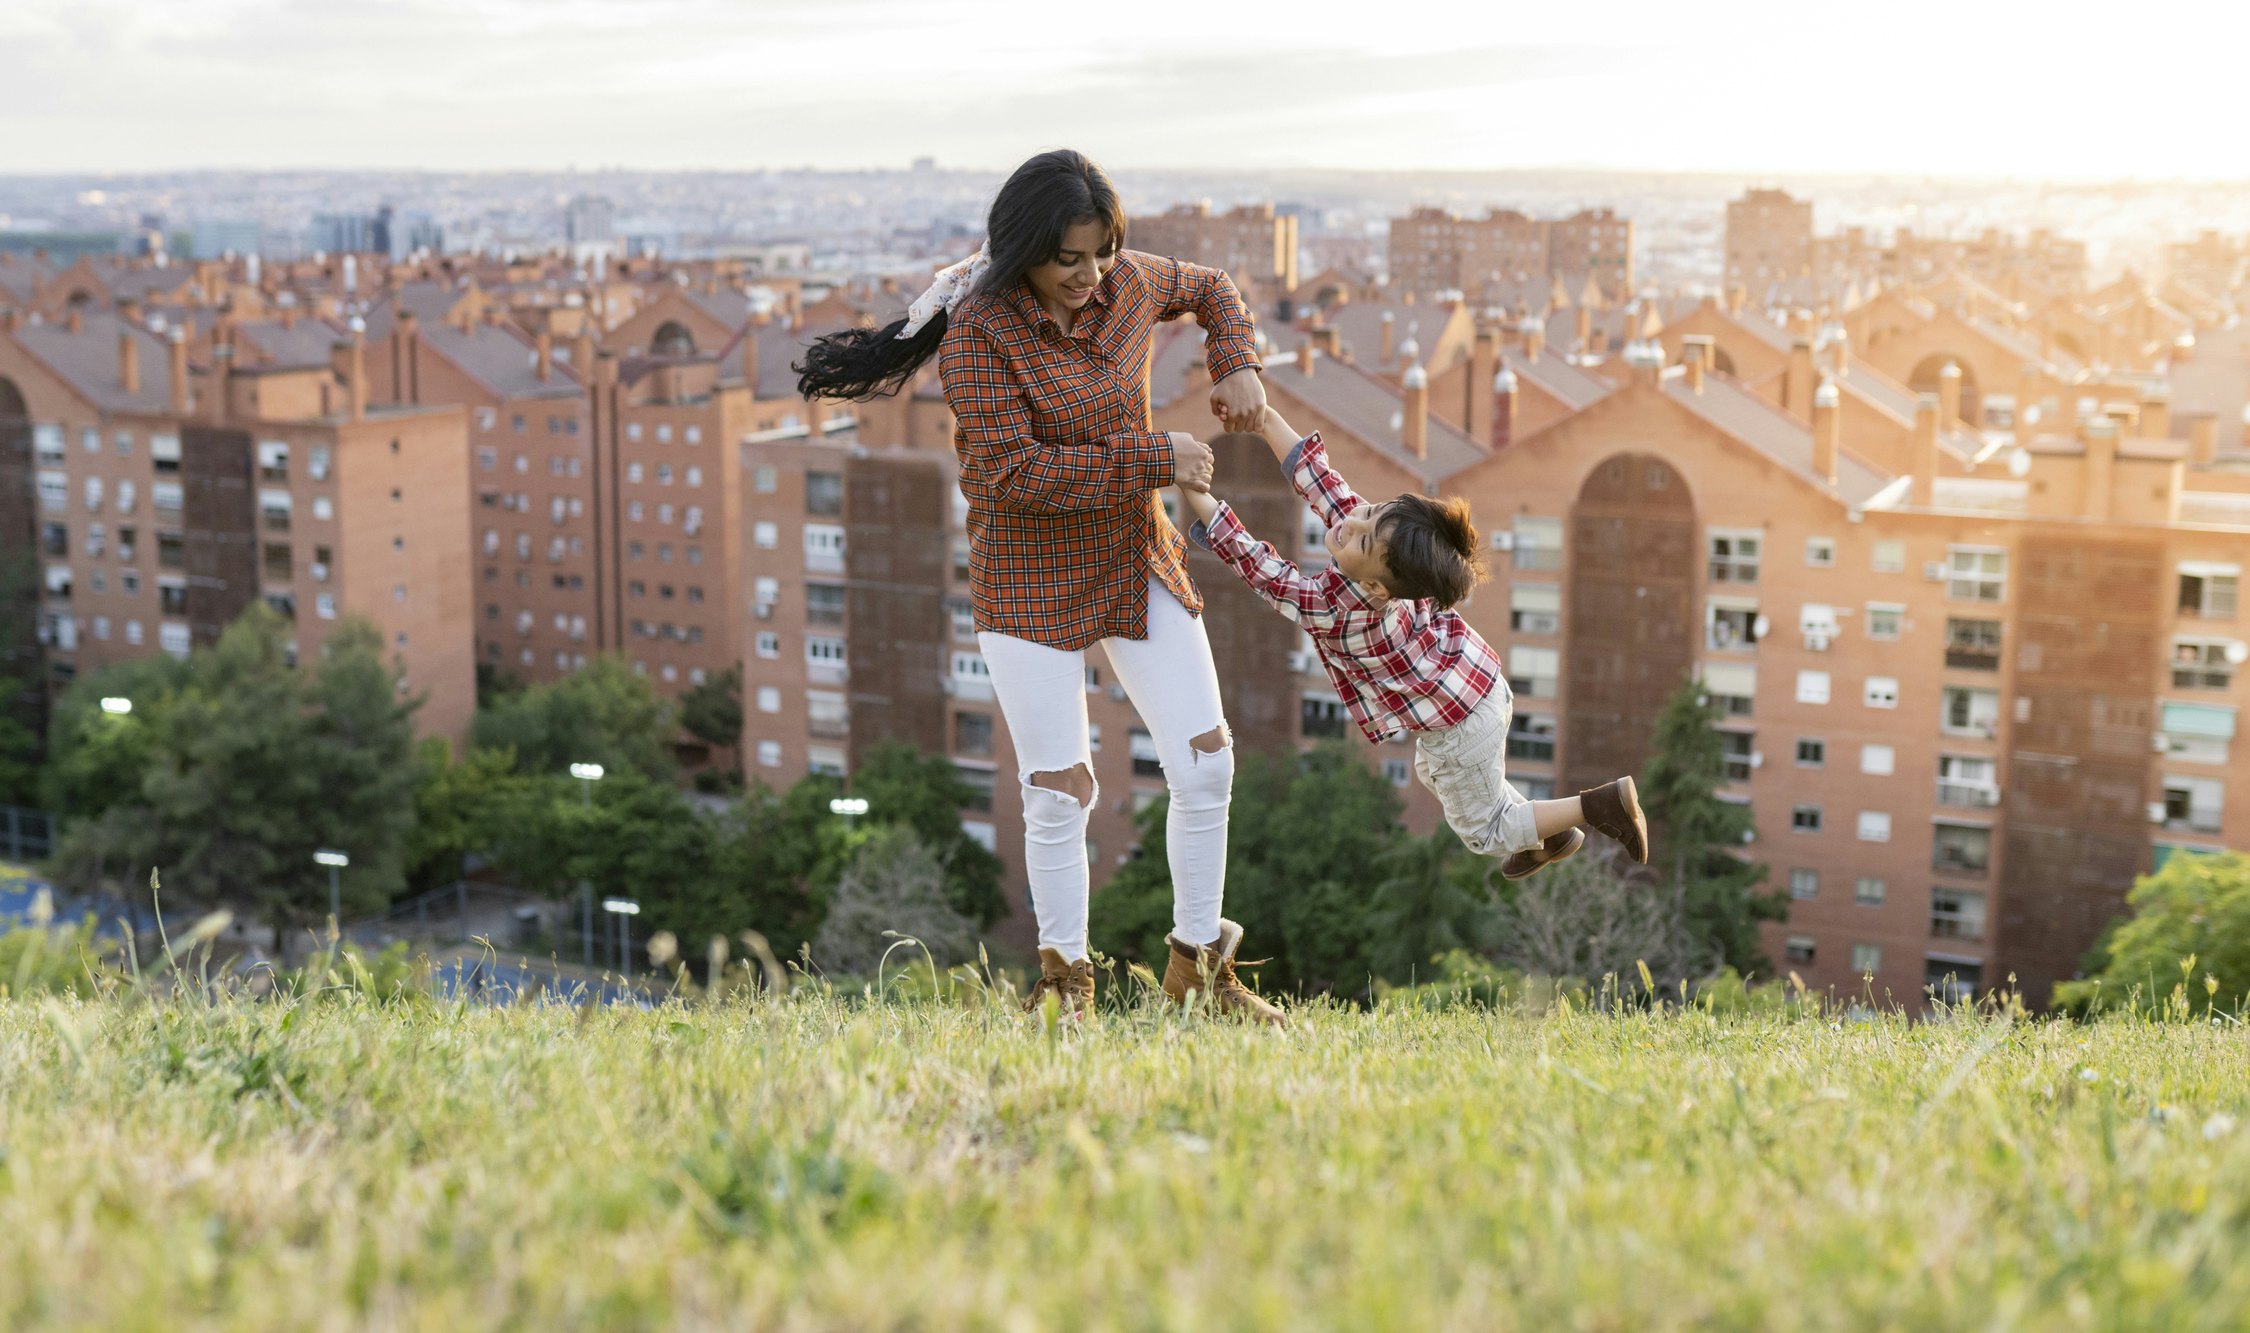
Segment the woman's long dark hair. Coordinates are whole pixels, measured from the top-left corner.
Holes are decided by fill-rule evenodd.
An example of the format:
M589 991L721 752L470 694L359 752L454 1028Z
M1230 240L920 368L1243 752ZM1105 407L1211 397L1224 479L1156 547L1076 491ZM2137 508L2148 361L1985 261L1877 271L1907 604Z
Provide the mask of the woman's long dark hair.
M988 216L987 243L991 263L971 296L1012 288L1032 268L1056 258L1065 232L1073 225L1092 221L1106 226L1111 248L1123 248L1127 217L1112 183L1097 165L1078 151L1063 149L1039 154L1022 163L998 192ZM793 369L799 376L798 391L806 399L864 400L897 392L936 353L949 321L942 310L910 339L899 339L906 321L902 318L879 329L851 328L816 339Z

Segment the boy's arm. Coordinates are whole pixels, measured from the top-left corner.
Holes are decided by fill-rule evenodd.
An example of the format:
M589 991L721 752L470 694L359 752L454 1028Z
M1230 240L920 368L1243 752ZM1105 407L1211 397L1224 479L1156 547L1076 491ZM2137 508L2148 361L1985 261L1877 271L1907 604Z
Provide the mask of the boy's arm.
M1251 537L1229 505L1210 496L1187 493L1192 511L1198 515L1188 534L1190 540L1210 550L1230 566L1245 584L1287 618L1311 631L1326 630L1336 617L1335 586L1341 579L1332 569L1319 576L1308 576L1270 544Z
M1282 416L1269 405L1261 432L1296 490L1326 527L1331 527L1365 503L1329 465L1319 433L1299 437Z

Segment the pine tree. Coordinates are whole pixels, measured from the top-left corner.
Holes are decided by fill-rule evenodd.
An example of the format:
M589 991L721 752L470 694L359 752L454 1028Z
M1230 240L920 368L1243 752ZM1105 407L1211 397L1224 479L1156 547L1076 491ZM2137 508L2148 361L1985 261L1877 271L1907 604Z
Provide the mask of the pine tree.
M1754 825L1747 807L1720 800L1716 791L1725 779L1723 748L1715 727L1721 716L1700 679L1689 679L1673 693L1658 721L1653 756L1641 789L1646 814L1659 829L1652 831L1657 866L1678 888L1685 903L1690 927L1699 940L1745 976L1766 970L1767 962L1758 941L1757 922L1781 918L1786 910L1780 894L1757 892L1767 870L1744 855Z

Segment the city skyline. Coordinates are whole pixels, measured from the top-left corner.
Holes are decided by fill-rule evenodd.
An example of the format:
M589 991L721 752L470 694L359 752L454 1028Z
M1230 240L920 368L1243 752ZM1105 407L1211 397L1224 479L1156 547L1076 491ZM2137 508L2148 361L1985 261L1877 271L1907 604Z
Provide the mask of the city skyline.
M1363 9L1324 2L1294 6L1278 29L1268 12L1226 12L1151 0L1126 24L1011 0L969 5L651 0L628 7L579 1L337 5L315 0L205 0L191 8L131 0L91 5L31 0L0 13L0 41L23 66L0 90L0 172L128 172L202 167L487 170L895 167L925 156L951 167L1001 170L1037 148L1070 142L1118 169L1584 170L2224 180L2250 176L2250 154L2197 128L2226 123L2229 57L2250 33L2250 18L2155 4L2097 42L2068 24L1909 0L1874 21L1862 13L1826 15L1761 0L1693 11L1632 0L1591 13L1425 9L1425 22L1374 27Z

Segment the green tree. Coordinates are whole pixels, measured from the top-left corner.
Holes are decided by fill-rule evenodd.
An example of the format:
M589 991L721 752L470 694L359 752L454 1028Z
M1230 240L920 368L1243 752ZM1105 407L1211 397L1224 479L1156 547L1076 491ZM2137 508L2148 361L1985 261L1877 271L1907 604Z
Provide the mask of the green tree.
M37 558L28 551L0 560L0 803L28 805L38 800L45 699L41 681L42 669L36 634L40 572Z
M503 830L507 815L521 806L524 793L535 780L517 772L512 752L471 747L456 761L453 744L442 736L425 739L416 749L417 781L414 798L415 820L402 852L408 889L421 893L448 885L463 876L468 857L487 854Z
M2156 873L2138 878L2128 898L2134 915L2117 926L2109 938L2104 964L2099 971L2099 997L2104 1004L2124 1004L2137 986L2144 1011L2163 1005L2179 985L2192 1012L2203 1013L2215 1005L2232 1012L2243 1007L2250 996L2250 854L2227 852L2218 855L2174 853ZM2069 1006L2091 1000L2097 992L2090 981L2057 983L2056 1003ZM2183 966L2193 957L2193 975L2183 977Z
M901 824L910 827L943 868L948 899L955 910L986 927L1006 913L1000 886L1003 867L997 856L964 833L960 814L976 796L947 758L923 754L908 744L894 743L875 748L866 755L852 780L853 794L869 800L868 821L878 824Z
M686 691L680 698L680 721L685 730L715 749L732 750L741 744L744 719L742 697L742 674L738 665L732 666Z
M1458 951L1486 954L1496 945L1498 903L1489 881L1497 879L1497 862L1471 855L1450 828L1442 826L1426 836L1399 838L1377 855L1376 867L1379 877L1369 915L1369 960L1377 975L1394 982L1432 975L1431 964L1440 956Z
M1757 892L1767 868L1747 859L1742 851L1754 827L1748 808L1720 800L1716 793L1725 777L1724 752L1715 726L1721 716L1700 679L1690 679L1673 692L1659 718L1651 763L1640 787L1647 816L1661 831L1651 830L1659 868L1681 892L1691 932L1726 963L1746 975L1768 969L1758 938L1757 922L1783 918L1787 906L1779 894Z
M671 747L678 728L678 711L619 655L593 658L585 668L554 681L502 696L488 709L480 710L472 727L472 741L477 747L512 752L519 772L532 775L567 774L572 763L596 763L613 773L629 770L660 778L670 778L675 766Z
M870 976L895 940L886 937L886 931L919 939L941 969L973 958L977 924L951 906L943 866L910 825L901 823L877 828L858 847L838 886L812 948L813 961L827 972ZM905 961L919 961L922 953L909 947L901 951Z
M57 853L57 874L73 887L96 888L72 879L122 864L161 866L168 886L190 900L228 904L283 929L317 923L327 912L327 880L311 860L315 848L340 847L353 857L341 883L346 916L381 907L403 882L402 845L414 818L413 700L400 699L378 632L360 620L347 622L330 637L318 660L301 669L287 664L285 622L262 606L253 606L212 648L189 658L174 690L142 699L107 733L89 727L82 697L57 715L58 752L70 757L55 780L56 790L86 796L92 777L115 780L114 795L87 799L77 810L98 816L72 825ZM92 677L86 697L98 698L119 683L149 684L150 667L137 665Z

